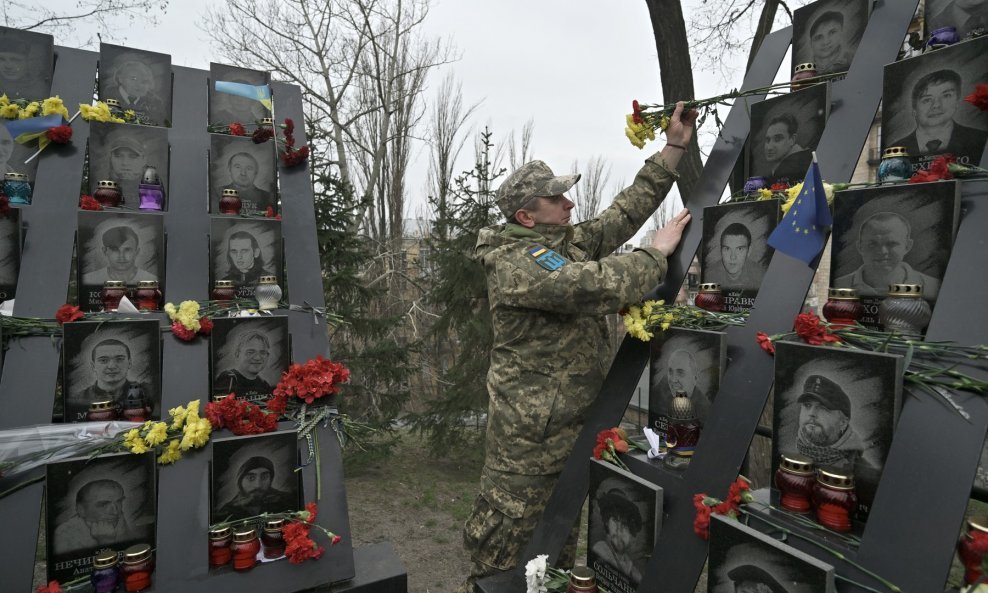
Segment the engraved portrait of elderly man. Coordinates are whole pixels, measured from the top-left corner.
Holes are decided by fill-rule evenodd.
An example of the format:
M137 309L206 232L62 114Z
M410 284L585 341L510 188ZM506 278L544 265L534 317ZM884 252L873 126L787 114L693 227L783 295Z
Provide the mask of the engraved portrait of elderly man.
M142 122L154 125L166 125L170 119L171 103L171 57L167 54L133 49L127 47L100 43L100 60L99 95L101 100L114 99L119 101L121 109L134 111L140 114Z

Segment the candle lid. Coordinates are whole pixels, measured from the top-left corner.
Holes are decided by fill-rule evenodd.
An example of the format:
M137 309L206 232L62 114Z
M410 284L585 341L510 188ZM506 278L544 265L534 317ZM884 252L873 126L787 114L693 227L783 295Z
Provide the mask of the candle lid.
M218 280L214 282L214 288L232 288L235 286L233 280Z
M154 280L142 280L138 282L138 288L158 288L158 281Z
M104 282L104 288L125 288L127 284L123 281L115 280L108 280Z
M28 175L14 172L9 172L4 174L4 180L17 181L28 181Z
M805 62L807 63L802 63L795 66L794 71L796 73L807 71L815 71L816 69L815 63L811 62Z
M280 531L283 527L285 522L284 518L274 518L266 521L264 528L264 531L269 532L276 532Z
M97 183L98 188L105 188L118 189L119 187L116 181L110 180L99 180Z
M239 197L239 193L238 190L234 189L223 189L222 192L222 196L226 197L228 196Z
M112 550L104 550L97 553L94 557L93 566L97 569L109 568L115 566L118 561L118 554Z
M209 540L221 540L230 537L232 531L231 526L225 525L223 526L217 527L209 531Z
M217 403L227 398L232 396L234 397L236 396L232 393L228 394L216 394L211 397L211 401L215 403Z
M260 120L260 124L263 126L266 125L273 125L274 121L275 120L271 117L265 117Z
M112 409L114 406L114 400L101 400L91 402L89 406L89 411L103 411Z
M844 490L852 490L854 487L854 481L853 474L845 473L831 468L827 469L820 468L817 474L817 481L822 484L835 489Z
M277 284L277 276L260 276L258 282L260 284Z
M570 584L576 589L592 589L595 585L595 577L593 571L587 567L582 565L578 566L574 566L570 573Z
M720 292L720 284L712 282L710 283L701 283L699 286L699 292Z
M969 518L966 522L969 528L977 531L984 532L988 533L988 516L975 516Z
M859 296L856 289L852 288L828 288L828 295L830 299L847 300L857 300Z
M256 531L252 528L248 528L238 531L234 531L233 538L234 542L248 542L257 539L257 535Z
M104 101L104 103L109 107L120 107L120 103L118 99L109 98Z
M900 297L917 298L922 297L923 290L921 284L889 284L888 296L893 297Z
M123 562L126 564L132 564L142 562L150 558L151 554L151 547L147 544L136 544L127 548L124 552L124 558Z
M903 157L908 157L909 155L907 147L903 146L893 146L885 149L882 154L882 158Z
M804 456L796 454L781 454L780 468L784 471L798 475L814 475L814 470L812 460Z

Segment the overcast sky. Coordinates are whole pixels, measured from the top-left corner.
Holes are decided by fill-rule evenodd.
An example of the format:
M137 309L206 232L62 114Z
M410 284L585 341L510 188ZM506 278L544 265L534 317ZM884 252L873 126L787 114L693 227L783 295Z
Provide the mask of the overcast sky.
M629 113L632 99L653 103L662 100L656 54L646 4L641 0L436 0L425 23L425 34L447 38L457 47L461 58L444 69L452 70L461 82L467 104L481 102L471 123L477 129L489 123L498 142L533 118L535 125L533 157L546 161L558 174L569 170L575 158L582 163L599 154L612 164L611 183L630 182L646 157L663 146L661 138L640 150L632 146L623 135L625 113ZM168 11L155 26L139 22L128 28L123 45L171 54L173 64L206 69L216 57L207 34L190 25L200 21L205 3L200 0L171 0ZM721 93L724 89L740 86L746 55L725 56L725 63L735 65L733 76L725 82L720 73L694 72L697 96L706 97ZM408 217L422 213L428 157L422 148L413 155ZM433 74L428 95L430 100L446 72ZM472 167L472 154L464 154L461 169ZM85 27L79 30L80 39L85 37ZM713 140L709 134L703 141L708 144Z

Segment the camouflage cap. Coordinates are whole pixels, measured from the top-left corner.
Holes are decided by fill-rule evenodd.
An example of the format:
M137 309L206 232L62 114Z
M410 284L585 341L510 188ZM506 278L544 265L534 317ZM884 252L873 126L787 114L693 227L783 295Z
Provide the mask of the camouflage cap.
M496 202L502 213L509 219L527 202L534 197L549 197L562 194L572 188L581 178L581 174L555 176L551 169L543 161L535 160L524 164L507 177L498 189Z
M850 419L851 413L851 405L848 397L838 384L831 380L820 375L810 375L804 383L803 392L798 399L798 404L807 401L816 401L831 410L839 410Z

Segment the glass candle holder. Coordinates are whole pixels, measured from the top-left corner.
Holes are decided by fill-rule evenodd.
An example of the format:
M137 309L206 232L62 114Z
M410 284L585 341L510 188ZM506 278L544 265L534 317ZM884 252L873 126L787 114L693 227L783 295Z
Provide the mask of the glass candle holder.
M937 49L951 45L960 41L960 38L955 27L951 26L945 26L932 31L929 36L926 44L928 49Z
M112 116L118 118L124 118L124 111L121 106L119 100L114 98L108 98L103 101L107 106Z
M151 586L151 578L154 568L154 564L150 546L146 544L137 544L126 548L121 566L121 573L124 583L124 589L126 593L138 593L147 589Z
M912 175L912 167L910 162L908 150L903 146L895 146L887 148L883 151L881 161L879 165L878 178L881 183L907 181Z
M596 584L595 575L593 571L587 567L581 565L579 566L574 566L570 573L567 589L567 593L597 593L599 590Z
M966 584L971 585L983 576L982 559L984 555L985 544L988 540L988 517L981 516L968 519L965 525L965 531L961 536L957 545L958 555L965 569L964 579Z
M851 517L857 512L857 496L855 491L853 475L843 473L829 469L820 469L817 474L816 481L813 491L812 500L816 513L817 519L820 524L834 531L841 532L847 532L851 530Z
M254 568L258 562L257 555L261 548L261 544L254 529L244 529L243 531L234 531L232 545L233 567L235 571L241 572L245 572Z
M161 211L163 208L165 197L163 185L154 166L148 165L145 169L138 189L140 198L139 209L143 211Z
M125 282L114 280L107 280L104 284L101 294L101 298L104 311L109 312L114 312L118 309L121 299L127 295L127 288Z
M209 531L208 563L211 568L221 567L229 564L232 558L232 529L228 526L223 526Z
M210 296L212 300L223 301L234 300L236 297L236 288L234 282L230 280L217 280L215 282Z
M242 205L238 190L234 189L224 189L221 196L218 204L220 213L230 215L239 215L241 211Z
M10 172L4 175L3 188L3 192L9 199L10 204L30 205L32 203L33 191L28 176L23 174Z
M780 503L782 508L791 511L801 513L809 512L812 507L812 495L816 479L812 461L808 458L800 455L789 455L783 454L774 478L775 484L780 493Z
M127 393L124 401L122 415L124 420L132 422L145 422L151 419L152 408L148 402L147 395L144 390L140 385L135 384L128 387Z
M266 310L277 309L282 295L282 289L277 283L277 276L261 276L255 289L255 299L258 301L258 310Z
M719 312L723 310L725 301L718 283L701 283L699 289L699 291L694 299L694 305L698 308L713 312Z
M110 550L104 550L95 555L93 561L93 571L90 576L93 593L113 593L118 590L120 578L118 564L118 556L117 552Z
M837 329L841 327L853 327L864 315L864 306L861 302L856 290L851 288L829 288L828 293L828 300L824 305L822 311L825 318Z
M667 439L670 455L666 458L670 465L685 465L693 455L700 436L700 425L696 418L690 398L684 393L676 393L672 400Z
M268 559L279 558L285 554L286 543L282 531L285 522L283 518L269 519L264 526L261 538L264 557Z
M924 299L922 285L916 284L891 284L889 288L888 296L879 305L879 321L886 331L894 331L909 335L921 335L931 319L932 313L929 303Z
M805 83L797 84L797 82L810 78L813 78L817 76L817 72L815 64L811 62L797 64L794 69L794 73L791 79L791 83L790 87L792 91L796 91L811 85L814 83Z
M158 281L152 280L143 280L138 282L138 286L135 292L136 305L139 310L156 311L160 309L160 303L162 296L159 286Z
M743 187L743 192L746 194L753 194L757 192L761 189L767 188L769 186L766 178L762 176L752 176L747 179Z
M121 190L117 182L112 180L101 180L97 182L97 187L92 197L104 207L118 207L124 203Z
M112 400L100 400L91 402L86 413L86 421L112 421L119 420L119 415L116 403Z

